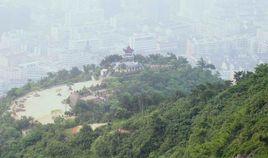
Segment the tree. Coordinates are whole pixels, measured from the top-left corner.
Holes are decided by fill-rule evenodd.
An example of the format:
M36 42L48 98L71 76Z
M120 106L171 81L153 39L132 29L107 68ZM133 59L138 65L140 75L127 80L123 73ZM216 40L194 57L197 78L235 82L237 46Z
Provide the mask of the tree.
M70 71L70 73L72 77L76 77L82 73L77 67L73 67Z
M167 53L168 57L167 57L169 61L176 61L177 60L177 56L175 54L171 53Z
M201 68L202 69L209 69L213 70L217 68L212 64L208 64L203 58L199 58L201 59L197 61L197 66Z
M50 158L51 157L70 157L71 151L72 151L70 147L66 143L55 140L51 140L47 145L46 151Z
M65 69L58 71L58 74L57 72L58 75L57 74L59 80L64 81L62 80L67 80L69 77L69 72L66 70Z
M55 77L55 74L51 72L49 72L48 71L47 76L51 79Z
M27 129L31 127L33 120L33 118L28 118L24 116L23 115L22 119L21 119L16 122L17 124L18 129L23 130L23 129Z
M87 103L87 102L81 100L80 102L79 100L72 110L72 112L76 114L77 115L83 113L84 111L88 111L91 110L90 104L89 106Z
M174 100L177 100L186 96L185 93L179 90L178 89L175 93Z
M105 58L105 59L101 61L100 66L104 68L109 68L110 67L112 63L121 61L122 60L122 56L118 55L111 55L106 57Z
M245 78L248 73L249 72L241 71L237 71L239 72L235 72L234 77L234 79L236 83L240 82L243 78Z
M138 63L144 64L148 62L147 58L142 55L138 54L134 56L134 60L137 62L140 62Z
M216 69L215 65L211 64L207 64L206 67L208 69L215 70Z
M93 142L98 136L94 132L89 125L84 125L83 127L77 135L75 139L74 140L74 144L75 144L80 147L79 148L84 150L89 149L90 149L91 145Z
M199 58L201 59L197 61L197 66L203 69L207 68L206 67L206 63L204 59L203 58Z
M42 135L41 131L37 130L37 131L32 132L22 139L22 144L24 148L25 146L25 148L29 146L31 146L35 144L42 139Z
M175 69L184 67L188 65L189 64L186 58L182 57L178 57L178 58L173 64L173 65Z
M83 70L85 74L89 74L90 70L90 65L83 65Z

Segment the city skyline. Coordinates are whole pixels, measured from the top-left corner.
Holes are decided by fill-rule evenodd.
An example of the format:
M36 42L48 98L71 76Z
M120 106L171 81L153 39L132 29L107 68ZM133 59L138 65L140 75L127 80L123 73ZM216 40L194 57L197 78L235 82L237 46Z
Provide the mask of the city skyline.
M108 0L63 0L55 1L51 0L41 1L28 0L24 1L12 0L0 1L0 19L1 23L0 30L0 72L4 75L0 76L0 90L2 94L11 88L22 86L30 79L36 81L50 72L54 72L63 69L70 69L75 66L80 67L87 64L98 64L102 58L108 55L122 53L122 49L129 45L134 49L136 54L148 55L155 53L165 54L171 52L178 56L186 57L191 63L195 63L201 57L215 65L223 78L230 80L234 71L251 70L258 64L268 62L268 21L267 0L238 0L232 1L228 0L220 1L212 0L200 1L187 0L149 1L133 0L128 1L118 0L112 2Z

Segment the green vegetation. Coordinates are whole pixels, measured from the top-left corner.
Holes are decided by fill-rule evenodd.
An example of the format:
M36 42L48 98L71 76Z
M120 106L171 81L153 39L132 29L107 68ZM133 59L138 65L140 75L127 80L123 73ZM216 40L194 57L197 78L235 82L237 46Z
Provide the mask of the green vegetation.
M96 103L91 101L87 102L83 101L79 102L77 106L72 111L78 116L77 118L80 123L89 122L87 123L98 122L105 122L116 119L123 119L128 118L134 114L145 111L145 110L154 106L158 106L160 103L181 97L190 93L192 89L198 85L208 83L223 82L215 75L213 75L209 68L193 67L189 64L185 58L178 58L172 54L167 55L169 56L155 55L151 55L147 57L139 56L138 57L137 61L143 62L144 65L163 65L155 69L150 68L150 66L145 66L144 70L138 73L126 74L116 74L116 77L110 77L100 86L95 89L104 89L108 91L108 93L112 94L104 103ZM110 65L113 60L117 61L120 57L113 55L106 58L102 62L103 65ZM203 61L206 66L207 64Z
M191 94L174 102L167 103L155 109L142 114L137 115L128 120L122 121L121 127L130 131L130 134L106 133L95 141L92 149L96 157L179 157L191 157L195 158L218 157L234 157L239 154L244 155L252 155L257 158L263 158L268 156L268 146L267 142L268 132L268 65L261 65L256 69L256 73L250 73L247 75L234 86L230 86L230 83L201 85L195 88Z
M264 64L257 67L255 72L237 72L235 76L236 84L232 85L231 81L223 81L217 77L217 72L213 76L214 67L201 59L196 67L192 67L184 58L178 58L172 54L168 56L152 55L148 57L136 56L136 60L146 65L144 71L131 74L121 74L107 79L104 84L93 88L106 90L110 95L108 99L103 102L81 101L70 112L76 114L76 120L66 120L59 118L55 119L55 124L41 125L35 122L30 117L15 121L8 112L8 105L11 100L31 90L35 87L44 87L69 82L86 79L91 73L98 74L100 68L93 66L85 66L83 72L75 68L69 72L60 72L56 75L52 74L38 83L30 83L22 88L14 89L9 92L8 96L1 101L0 112L0 157L7 158L25 157L52 158L56 157L73 158L106 158L110 157L119 158L172 157L170 158L234 157L238 155L247 156L251 155L257 158L268 158L268 65ZM86 124L100 121L109 121L108 125L94 131ZM101 64L107 69L114 60L119 60L119 56L108 57ZM70 129L82 123L83 129L78 134L71 134ZM152 69L149 65L158 65L158 69ZM24 134L29 129L28 133Z
M38 82L34 82L30 80L28 82L26 85L20 88L14 88L9 91L7 95L7 99L8 98L14 99L24 95L32 91L43 89L44 89L58 85L63 84L70 84L78 82L83 81L91 80L92 76L99 77L100 67L96 67L95 65L86 65L83 67L83 71L79 70L77 67L73 67L70 71L68 71L64 69L54 73L51 72L47 74L47 76L43 78L39 81Z

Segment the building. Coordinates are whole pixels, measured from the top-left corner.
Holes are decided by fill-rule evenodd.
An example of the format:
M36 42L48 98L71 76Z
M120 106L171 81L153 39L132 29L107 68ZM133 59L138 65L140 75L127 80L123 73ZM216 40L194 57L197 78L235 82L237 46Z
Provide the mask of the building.
M41 66L40 62L38 61L34 61L36 62L31 62L20 64L19 67L25 75L26 78L29 79L36 81L40 79L42 77L46 75L46 73Z
M256 45L257 49L256 58L259 64L260 63L267 63L268 61L268 30L258 30L257 33L256 41Z
M258 30L257 35L257 56L260 60L263 59L268 56L268 30L264 31L266 30ZM268 60L268 58L266 58L266 63Z
M137 53L142 54L151 54L159 52L159 48L157 46L158 41L157 40L156 36L152 34L147 34L140 33L142 34L135 34L131 37L129 41L130 41L130 45Z
M0 82L0 99L4 94L4 83L1 79Z
M122 61L115 63L114 67L114 71L116 72L123 73L127 73L136 72L142 70L143 68L142 64L141 64L137 62L135 62L134 57L134 53L133 55L134 50L129 46L125 49L124 48L124 52Z
M172 41L162 41L158 43L158 48L159 48L161 53L166 53L170 52L174 53L178 51L179 49L179 42L174 40Z
M102 69L100 73L101 77L106 77L108 75L109 71L108 69Z

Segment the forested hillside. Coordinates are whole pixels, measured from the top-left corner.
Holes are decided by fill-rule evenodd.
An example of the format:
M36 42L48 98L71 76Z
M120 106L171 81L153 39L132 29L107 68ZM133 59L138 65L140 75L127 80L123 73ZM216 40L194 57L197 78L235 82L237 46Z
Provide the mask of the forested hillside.
M183 58L178 58L172 55L165 57L157 55L148 57L136 56L136 60L146 65L161 65L161 68L153 69L148 66L143 71L131 74L117 74L106 79L103 85L92 88L99 89L105 89L109 94L109 98L104 102L94 102L80 101L71 110L76 119L67 121L63 118L57 118L54 124L42 125L35 122L30 118L24 118L20 120L14 120L7 111L11 100L29 91L31 89L13 89L6 98L2 99L0 111L0 157L25 157L52 158L56 157L73 158L107 158L111 157L122 158L172 157L176 158L237 157L243 157L252 156L258 158L268 158L268 65L264 64L257 67L255 72L239 72L235 74L236 83L221 80L212 66L201 59L194 68ZM38 83L28 83L34 87L45 87L60 84L64 82L89 79L89 74L97 75L100 68L92 67L84 67L84 71L63 71L70 76L65 79L63 73L52 74ZM109 124L93 131L88 124L104 120ZM101 62L101 68L109 68L115 55ZM84 126L77 134L71 134L70 129L79 125Z
M225 84L207 84L198 86L193 90L191 94L174 102L166 103L155 109L149 112L135 116L128 120L122 122L120 126L129 132L121 134L117 132L110 132L98 138L94 143L92 149L96 157L175 157L186 158L191 157L195 158L208 157L233 157L238 156L245 157L250 156L258 158L264 158L268 156L268 69L268 65L261 65L257 68L255 73L242 73L236 78L240 81L235 85L231 87L227 81Z

